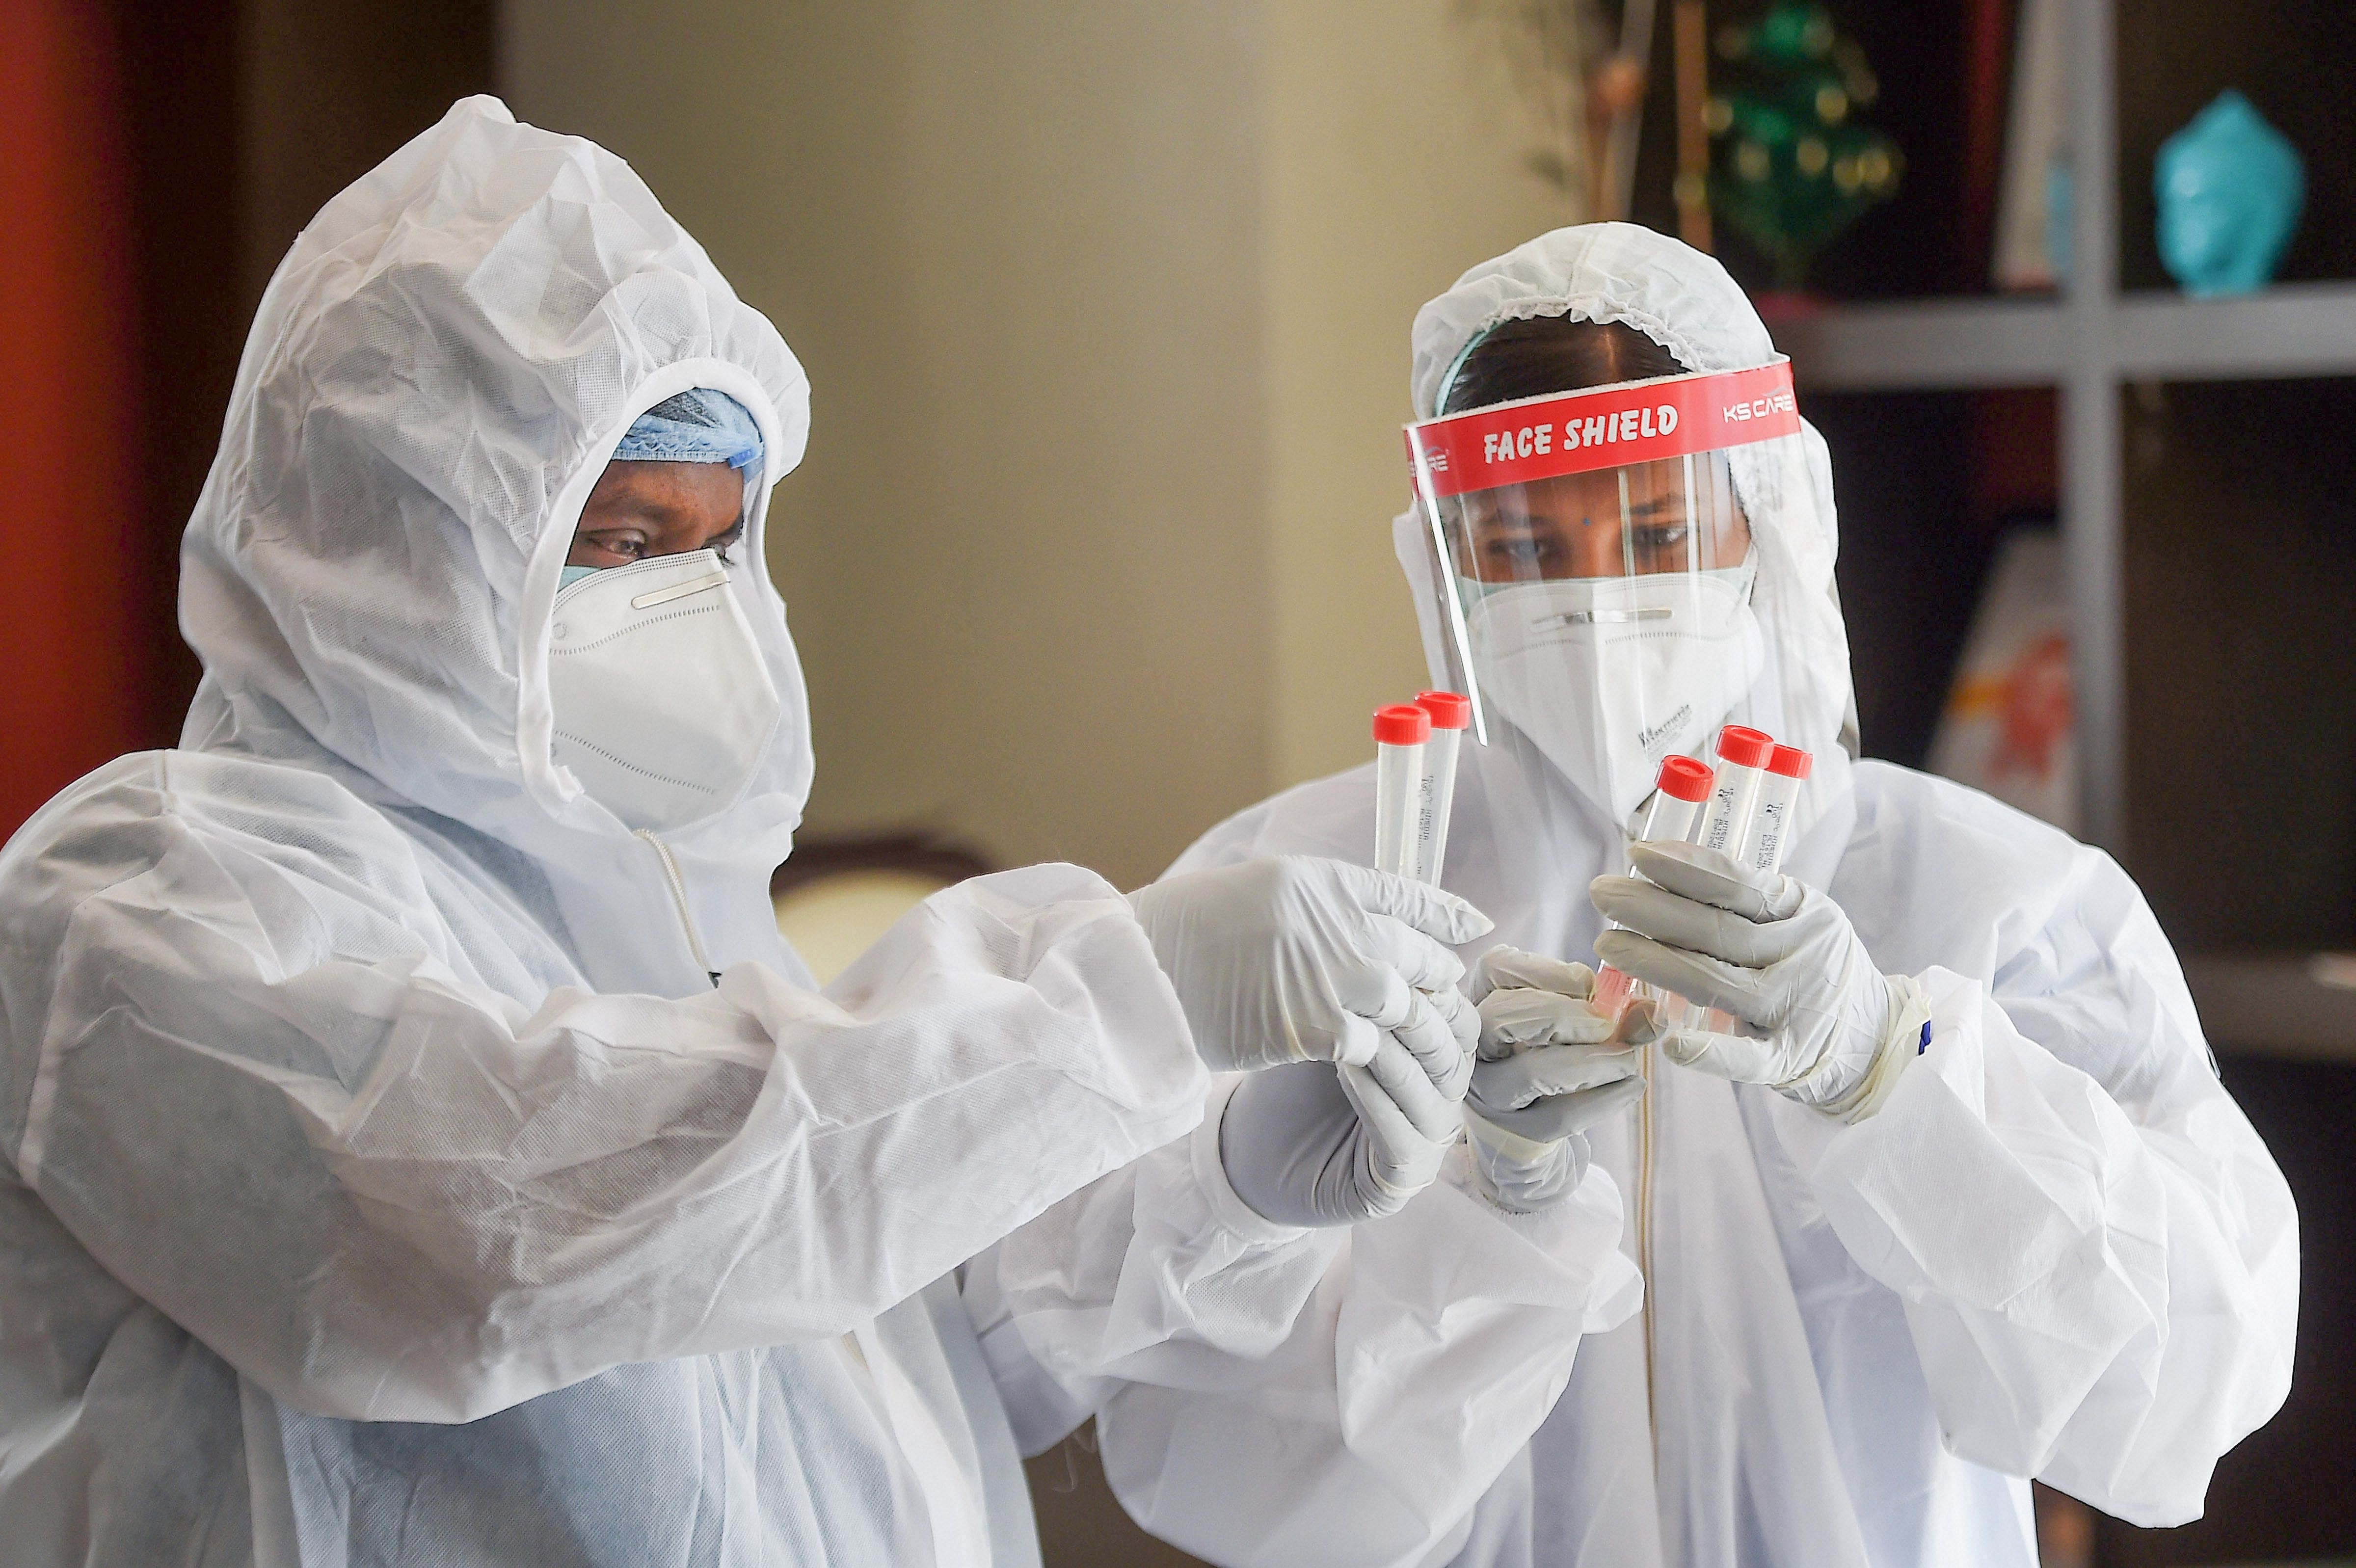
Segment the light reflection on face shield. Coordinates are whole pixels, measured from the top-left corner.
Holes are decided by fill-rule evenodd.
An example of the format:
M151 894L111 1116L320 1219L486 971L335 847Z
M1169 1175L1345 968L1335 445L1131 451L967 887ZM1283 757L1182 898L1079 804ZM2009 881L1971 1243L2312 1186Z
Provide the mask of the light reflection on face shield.
M1685 571L1725 570L1740 566L1750 549L1751 529L1734 496L1724 454L1713 453L1541 479L1465 494L1450 504L1459 514L1449 529L1456 574L1483 588L1543 580L1621 577Z

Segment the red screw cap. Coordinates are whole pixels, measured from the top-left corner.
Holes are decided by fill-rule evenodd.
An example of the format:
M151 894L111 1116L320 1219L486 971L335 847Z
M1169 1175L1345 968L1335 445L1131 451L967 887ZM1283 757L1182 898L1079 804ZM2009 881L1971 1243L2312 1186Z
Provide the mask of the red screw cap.
M1373 737L1379 743L1392 745L1418 745L1428 741L1431 728L1431 718L1422 708L1411 705L1393 705L1376 709L1373 718Z
M1709 799L1714 773L1708 765L1696 759L1681 755L1672 755L1664 761L1657 780L1657 789L1674 798L1691 803L1700 803Z
M1471 702L1467 697L1454 692L1427 690L1418 694L1414 703L1430 715L1433 728L1440 730L1465 730L1471 725Z
M1776 744L1765 763L1766 772L1802 780L1808 777L1812 768L1813 758L1810 752L1789 745Z
M1745 726L1730 724L1720 730L1717 742L1717 752L1720 757L1737 765L1756 768L1763 766L1775 744L1771 736L1761 731Z

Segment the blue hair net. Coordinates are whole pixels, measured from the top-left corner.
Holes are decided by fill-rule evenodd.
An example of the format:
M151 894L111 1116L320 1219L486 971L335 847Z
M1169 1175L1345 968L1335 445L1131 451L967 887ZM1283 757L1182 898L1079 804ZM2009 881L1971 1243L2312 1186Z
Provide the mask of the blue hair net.
M764 453L758 426L750 412L734 398L714 389L699 388L662 400L635 421L614 453L615 460L705 463L724 463L742 471L758 466Z

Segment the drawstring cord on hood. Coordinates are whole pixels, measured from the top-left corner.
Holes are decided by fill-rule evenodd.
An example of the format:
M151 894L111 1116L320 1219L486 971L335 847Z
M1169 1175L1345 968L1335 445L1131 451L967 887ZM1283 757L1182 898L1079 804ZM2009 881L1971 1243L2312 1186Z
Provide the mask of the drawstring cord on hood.
M715 987L722 976L712 966L691 912L683 877L669 849L650 829L637 829L633 836L643 840L654 849L660 862L693 959Z

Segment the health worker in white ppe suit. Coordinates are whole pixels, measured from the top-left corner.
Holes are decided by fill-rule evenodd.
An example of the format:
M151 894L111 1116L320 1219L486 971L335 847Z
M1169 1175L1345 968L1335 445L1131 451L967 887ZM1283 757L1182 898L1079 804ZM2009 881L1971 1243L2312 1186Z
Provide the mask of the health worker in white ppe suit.
M1631 1201L1628 1249L1647 1280L1644 1310L1614 1331L1558 1343L1534 1376L1570 1371L1560 1403L1482 1505L1462 1563L1838 1567L2034 1564L2029 1477L2146 1526L2195 1519L2216 1459L2279 1407L2291 1369L2299 1262L2296 1213L2280 1172L2217 1078L2175 957L2136 889L2108 857L1965 787L1857 756L1828 461L1759 316L1716 261L1644 229L1612 223L1557 230L1472 270L1418 315L1413 337L1415 504L1394 530L1435 677L1478 697L1488 743L1466 748L1444 880L1499 923L1474 975L1484 1026L1466 1112L1484 1159L1538 1169L1541 1147L1583 1148ZM1813 753L1779 872L1698 845L1630 845L1665 757L1703 757L1730 720ZM1178 874L1279 852L1365 858L1372 840L1374 779L1365 769L1294 789L1217 827L1176 864ZM1697 1008L1612 1010L1590 997L1596 960Z
M206 670L178 749L122 758L64 791L0 851L0 1552L6 1563L1035 1564L1039 1555L1018 1456L1143 1389L1244 1473L1288 1478L1277 1499L1208 1464L1145 1478L1231 1563L1295 1561L1421 1561L1538 1424L1551 1394L1526 1376L1536 1349L1633 1301L1610 1193L1538 1221L1509 1211L1453 1143L1476 1026L1453 951L1487 926L1462 900L1330 861L1263 862L1124 898L1086 870L1050 865L980 879L929 899L821 993L778 937L766 894L812 776L799 667L761 552L770 487L802 454L809 389L785 345L616 158L473 99L327 206L274 273L253 326L182 559L181 622ZM1201 1130L1210 1072L1308 1061L1320 1093L1266 1071L1221 1081L1236 1123ZM1355 1221L1366 1221L1352 1301L1325 1283ZM1487 1419L1472 1443L1434 1441L1472 1405Z

